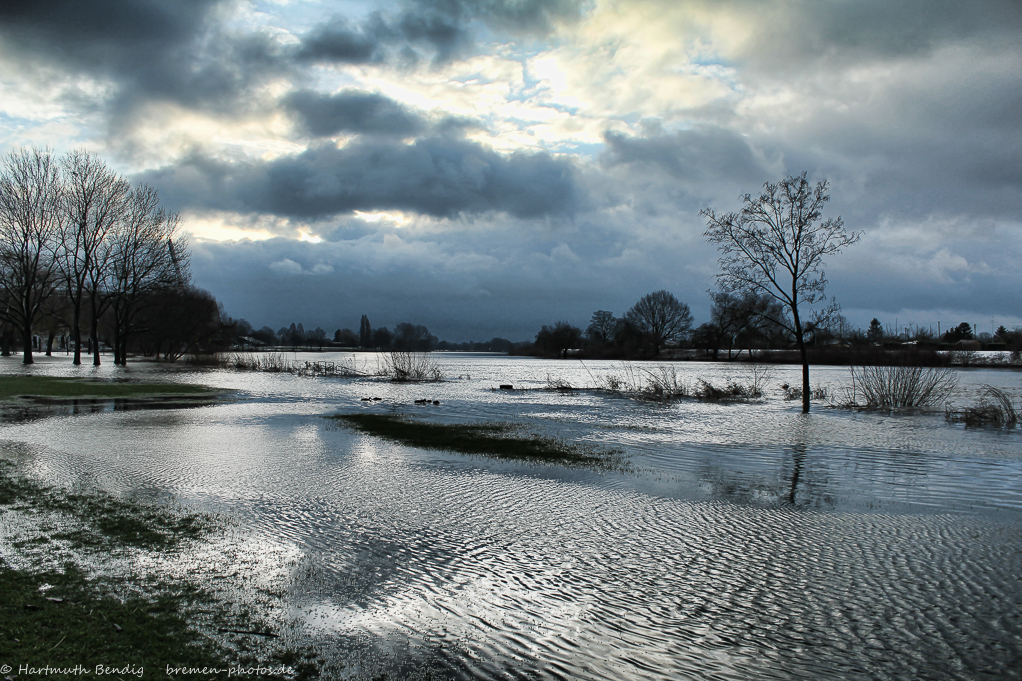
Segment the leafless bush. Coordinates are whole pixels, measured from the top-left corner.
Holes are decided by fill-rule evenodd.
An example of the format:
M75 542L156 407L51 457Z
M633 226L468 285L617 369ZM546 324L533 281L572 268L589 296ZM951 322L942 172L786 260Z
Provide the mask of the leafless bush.
M319 361L315 362L291 360L281 353L267 353L263 354L247 353L220 353L216 365L222 368L246 371L258 371L276 373L290 373L300 376L360 377L370 375L364 368L357 365L354 358L348 358L337 361Z
M1003 390L986 384L981 393L980 401L977 405L958 409L949 404L945 407L945 416L948 421L965 423L967 425L989 425L1009 427L1013 427L1019 422L1019 415L1010 396Z
M690 396L692 392L691 384L679 377L674 366L667 364L658 366L654 369L640 368L636 370L629 362L622 365L622 375L605 375L595 381L597 389L626 395L642 399L661 401Z
M264 354L244 353L223 353L218 356L218 366L227 369L245 370L269 372L294 373L298 370L296 363L290 360L283 353L268 353Z
M430 353L410 351L392 351L385 356L381 375L390 377L395 382L412 382L443 381L445 377L442 370Z
M760 397L763 393L753 384L742 384L732 380L728 381L724 387L718 387L702 379L698 379L694 395L698 398L711 401L726 400L745 400Z
M943 403L957 386L957 376L951 369L902 366L865 366L852 369L852 385L851 394L846 396L845 405L870 409L921 408Z
M757 364L750 364L746 372L747 378L751 381L747 384L750 387L754 397L760 397L762 394L768 380L771 378L772 372L769 367Z
M646 376L646 382L642 391L648 397L659 400L690 396L692 392L691 385L684 380L680 380L673 365L659 365L656 370L642 369Z
M611 392L636 394L642 392L643 381L631 363L626 362L621 365L622 375L610 374L605 375L595 380L597 389Z
M783 383L780 387L782 391L785 400L801 400L803 393L801 386L792 386L787 383ZM810 396L810 400L823 400L828 399L829 395L828 389L824 386L819 386L814 388L811 387Z

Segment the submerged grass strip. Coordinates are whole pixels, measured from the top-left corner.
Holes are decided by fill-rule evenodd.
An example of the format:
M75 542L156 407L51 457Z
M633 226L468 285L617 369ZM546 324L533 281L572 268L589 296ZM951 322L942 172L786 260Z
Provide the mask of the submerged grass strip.
M604 468L617 464L619 453L600 451L587 445L566 442L558 439L531 435L515 435L517 428L510 424L496 423L470 424L429 423L388 414L354 413L329 417L344 422L363 432L403 444L428 449L437 449L499 458L548 463L575 464Z
M72 561L40 569L38 556L63 541L76 548L76 555L84 558L128 547L159 552L171 551L182 539L198 537L215 529L215 518L114 498L103 493L77 494L36 483L19 475L11 462L0 460L0 511L18 513L42 519L37 535L11 542L10 548L37 569L15 569L0 556L0 620L3 624L0 640L0 660L33 668L84 669L88 672L46 672L63 678L83 673L101 675L95 667L114 668L101 674L116 678L165 678L167 668L217 669L221 672L178 673L184 678L228 678L228 667L291 668L281 673L260 673L260 679L313 679L319 674L313 651L267 646L266 637L274 636L243 612L239 612L189 581L166 582L132 575L127 578L90 577ZM194 625L198 619L222 632L235 632L228 643L205 636ZM65 522L70 530L49 532Z
M101 398L121 398L163 395L214 395L217 391L208 387L190 384L109 382L85 379L42 376L0 376L0 400L7 400L21 396L36 396L62 398L96 397Z
M223 665L223 659L211 644L189 629L181 611L182 603L193 595L184 590L162 593L152 601L136 597L122 601L103 593L72 563L62 570L36 573L0 568L0 591L6 595L0 602L0 615L3 619L6 637L0 638L0 659L36 667L72 668L79 664L92 672L96 665L142 668L148 677L154 677L168 664L208 667ZM121 676L138 674L129 670Z
M0 566L0 616L4 623L4 636L0 637L0 659L16 665L51 668L50 673L64 679L86 673L121 678L166 678L167 668L219 669L220 673L177 673L184 678L229 678L228 667L263 667L262 679L315 679L318 671L307 652L281 651L259 656L259 644L243 642L232 652L202 635L189 624L189 613L197 606L215 605L206 593L190 585L156 584L154 597L133 596L122 600L108 593L73 564L64 565L64 569L33 573ZM250 622L229 622L249 634ZM87 672L64 671L78 668ZM107 671L97 672L98 665Z
M72 516L94 530L74 529L54 534L52 538L69 540L73 545L99 547L115 542L146 548L171 547L183 539L198 537L212 527L212 520L206 516L176 513L168 509L121 500L102 493L87 494L71 492L43 485L16 475L12 463L0 459L0 506L9 506L62 513Z

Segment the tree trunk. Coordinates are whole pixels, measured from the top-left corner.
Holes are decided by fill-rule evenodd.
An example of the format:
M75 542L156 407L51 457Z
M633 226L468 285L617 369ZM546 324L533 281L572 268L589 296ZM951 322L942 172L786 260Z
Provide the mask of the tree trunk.
M796 313L795 320L796 334L802 365L802 413L810 413L810 397L811 391L810 387L809 366L807 351L802 332L802 329Z
M23 338L24 342L23 353L23 364L33 364L34 362L32 350L32 332L31 325L26 325L23 331Z
M98 320L94 313L91 325L91 330L90 337L93 348L93 366L101 366L100 351L98 333Z
M82 344L80 324L80 306L76 306L73 315L73 323L72 328L74 343L74 352L73 365L81 365L81 346Z
M45 351L46 356L52 356L53 343L57 332L51 330L48 336L46 352Z

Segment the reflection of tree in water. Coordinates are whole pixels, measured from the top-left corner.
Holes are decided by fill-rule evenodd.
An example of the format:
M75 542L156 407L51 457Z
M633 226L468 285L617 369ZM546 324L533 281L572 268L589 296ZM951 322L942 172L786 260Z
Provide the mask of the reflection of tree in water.
M819 466L814 466L805 419L799 418L796 426L786 435L780 432L777 453L778 469L752 470L742 464L741 454L733 455L728 462L717 458L704 462L699 471L700 480L713 498L741 504L773 505L779 504L800 509L827 509L836 507L837 500L828 489L829 480L825 470ZM754 459L762 462L763 456L758 452ZM788 439L790 443L785 447L784 439Z
M806 457L807 449L804 443L795 444L791 449L792 455L792 472L790 478L791 481L787 500L789 504L795 506L798 492L798 485L802 472Z

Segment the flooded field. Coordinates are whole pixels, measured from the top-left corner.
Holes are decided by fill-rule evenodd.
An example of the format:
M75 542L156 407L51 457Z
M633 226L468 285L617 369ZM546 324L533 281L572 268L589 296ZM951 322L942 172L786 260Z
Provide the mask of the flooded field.
M0 455L35 480L58 486L96 488L121 496L163 501L235 518L232 535L148 566L168 573L237 564L239 599L271 582L284 590L274 615L287 621L290 635L316 642L341 677L544 679L1022 678L1022 428L972 428L946 422L943 415L854 412L817 405L807 417L777 386L798 381L799 367L771 366L762 400L728 403L683 399L663 405L589 390L545 390L552 385L587 388L654 367L644 364L437 354L448 381L403 385L372 378L343 379L154 365L74 367L61 356L24 369L15 358L0 360L0 372L190 382L236 391L224 401L140 409L99 401L32 412L8 410L0 427ZM440 423L512 422L526 431L621 454L613 470L524 463L404 446L358 432L324 416L365 411L410 416ZM988 383L1022 399L1022 374L1009 370L960 370L954 404L970 404ZM750 368L726 364L678 363L674 367L681 381L750 381ZM812 381L833 395L851 382L847 368L818 367ZM374 370L377 356L315 353L292 359L352 362Z

